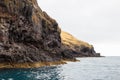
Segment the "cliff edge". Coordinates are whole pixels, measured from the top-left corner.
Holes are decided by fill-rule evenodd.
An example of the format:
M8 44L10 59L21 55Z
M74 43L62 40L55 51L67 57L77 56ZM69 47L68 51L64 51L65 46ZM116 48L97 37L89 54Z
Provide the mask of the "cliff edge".
M60 37L61 30L59 27L57 22L49 16L48 16L46 12L42 11L38 5L36 0L1 0L0 3L0 63L4 66L8 65L10 67L14 67L19 65L18 64L27 63L31 63L30 64L37 62L42 63L52 62L63 63L62 59L63 60L75 60L74 56L70 53L66 51L68 48L69 47L65 48L63 48L67 46L65 44L64 47L61 43L61 35ZM69 49L73 49L71 48L69 48ZM17 64L17 65L13 65L16 64ZM38 66L40 66L39 64ZM77 51L77 48L76 49Z
M100 53L96 53L93 46L86 42L79 40L70 34L64 31L61 32L62 46L64 50L66 50L67 53L71 53L72 56L77 57L100 57Z

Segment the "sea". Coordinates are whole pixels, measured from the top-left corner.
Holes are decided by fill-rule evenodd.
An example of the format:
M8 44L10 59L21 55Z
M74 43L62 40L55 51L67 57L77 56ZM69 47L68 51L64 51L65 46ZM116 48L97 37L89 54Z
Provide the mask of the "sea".
M56 66L49 66L38 68L22 69L0 69L0 80L120 80L120 57L101 57L95 58L97 57L92 57L90 58L76 58L81 61L79 62L67 62L67 64Z

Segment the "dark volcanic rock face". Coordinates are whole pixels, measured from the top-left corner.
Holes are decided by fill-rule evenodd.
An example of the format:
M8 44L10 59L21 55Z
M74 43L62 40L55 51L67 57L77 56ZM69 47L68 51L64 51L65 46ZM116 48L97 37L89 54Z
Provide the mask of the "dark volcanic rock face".
M51 61L60 60L61 58L61 42L60 33L61 31L56 21L48 16L48 15L39 8L37 3L36 0L0 0L0 62L25 62L44 61Z
M100 57L100 54L95 52L94 47L88 43L83 41L79 40L70 34L66 32L62 31L61 31L62 45L62 50L64 50L65 57L66 55L68 58L67 54L70 53L72 53L68 56L70 57L70 55L74 56L75 57Z
M50 62L55 61L59 61L63 59L69 59L74 60L74 56L82 56L84 55L73 55L73 53L78 53L83 52L85 57L86 56L93 56L94 50L95 49L85 47L81 48L80 45L77 49L77 45L78 44L74 45L70 43L70 45L64 44L62 45L60 33L61 33L61 29L58 27L58 23L53 19L47 15L47 13L43 11L39 8L36 0L0 0L0 62L12 62L16 63L33 62L45 62L49 61Z

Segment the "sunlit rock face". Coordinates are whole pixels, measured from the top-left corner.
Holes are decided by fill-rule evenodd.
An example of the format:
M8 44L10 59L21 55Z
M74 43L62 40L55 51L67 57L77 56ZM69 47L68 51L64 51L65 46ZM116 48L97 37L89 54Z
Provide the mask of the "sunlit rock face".
M58 28L58 23L53 19L48 16L46 12L44 12L39 8L36 0L0 0L0 62L25 62L44 61L52 61L59 60L62 58L61 55L61 42L60 33L61 31L59 27Z

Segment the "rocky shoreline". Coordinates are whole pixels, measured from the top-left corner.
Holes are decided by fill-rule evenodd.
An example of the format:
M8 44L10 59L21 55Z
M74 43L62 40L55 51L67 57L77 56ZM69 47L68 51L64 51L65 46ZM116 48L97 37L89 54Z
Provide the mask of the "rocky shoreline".
M9 69L10 68L37 68L47 66L52 66L56 65L54 66L58 65L62 65L67 64L67 62L71 61L69 62L77 62L80 60L74 60L68 59L70 60L63 60L50 62L32 62L18 63L12 63L8 62L0 63L0 69L5 68Z
M85 56L89 57L90 56L96 57L100 56L100 54L96 54L93 47L91 48L87 46L85 46L86 44L81 45L83 46L82 48L80 43L79 45L73 44L64 44L63 39L63 38L60 34L62 33L61 29L59 27L58 23L48 15L47 14L47 13L41 10L37 3L37 0L1 0L0 3L0 65L3 66L10 64L9 65L8 67L16 67L26 63L31 63L26 65L29 65L38 62L39 66L44 65L43 63L53 64L57 62L61 64L62 63L61 60L69 60L73 61L76 60L75 57L80 57ZM70 40L68 38L67 42L69 43ZM66 37L68 36L63 36Z
M29 63L31 62L27 63L0 63L0 68L37 68L47 66L51 66L55 65L66 64L66 62L62 61L57 61L53 62L39 62Z

